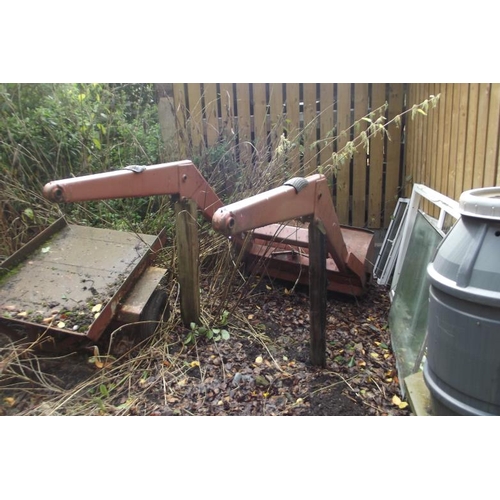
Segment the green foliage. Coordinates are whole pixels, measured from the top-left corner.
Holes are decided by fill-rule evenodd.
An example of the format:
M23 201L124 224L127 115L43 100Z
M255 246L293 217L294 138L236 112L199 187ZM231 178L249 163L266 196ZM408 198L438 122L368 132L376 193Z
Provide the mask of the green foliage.
M227 310L224 310L219 319L218 327L210 328L202 325L198 325L193 322L190 325L190 330L184 341L184 344L194 343L199 336L204 337L208 340L212 340L216 342L223 340L229 340L230 335L227 329L221 328L222 326L226 326L227 324L229 313Z
M53 180L119 169L131 164L155 164L161 162L160 154L163 148L160 131L154 84L0 84L0 183L3 187L0 197L0 256L9 255L45 226L59 216L61 211L73 221L84 224L145 232L158 231L171 220L172 214L168 204L160 198L143 198L90 203L60 205L58 209L41 197L43 184Z

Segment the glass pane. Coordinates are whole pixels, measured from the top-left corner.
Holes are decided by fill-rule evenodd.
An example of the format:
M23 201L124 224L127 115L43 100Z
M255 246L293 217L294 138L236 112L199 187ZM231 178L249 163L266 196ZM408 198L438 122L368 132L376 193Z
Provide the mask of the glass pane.
M427 325L427 317L429 293L429 281L427 275L427 266L433 257L442 237L420 212L417 215L410 239L408 248L389 314L389 323L392 345L396 358L398 373L401 387L404 394L404 378L420 369L414 366L423 346Z

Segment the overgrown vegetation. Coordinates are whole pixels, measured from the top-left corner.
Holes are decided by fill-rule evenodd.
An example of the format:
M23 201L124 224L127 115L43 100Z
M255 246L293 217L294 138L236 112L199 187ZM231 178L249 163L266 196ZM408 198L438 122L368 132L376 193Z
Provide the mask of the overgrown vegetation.
M131 164L154 164L162 161L162 149L154 86L150 84L0 84L0 182L3 188L0 194L0 229L1 233L0 256L7 256L17 249L42 227L59 215L59 211L40 196L44 184L52 180L118 169ZM144 198L131 200L114 200L104 203L61 206L60 210L71 219L90 225L107 225L118 228L150 229L163 207L162 201Z

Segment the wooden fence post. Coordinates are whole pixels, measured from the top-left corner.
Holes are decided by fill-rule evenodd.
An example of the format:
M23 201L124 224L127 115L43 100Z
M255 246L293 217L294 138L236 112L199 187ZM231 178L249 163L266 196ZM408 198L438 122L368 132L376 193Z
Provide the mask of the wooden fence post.
M199 246L197 220L197 208L196 203L192 200L179 200L175 204L177 247L178 271L178 276L180 287L181 317L185 326L189 327L191 321L199 325L200 311L200 290L199 255Z
M312 220L309 225L309 284L310 306L310 360L311 364L323 367L326 365L326 338L325 334L326 322L326 299L327 289L326 266L326 246L325 235L321 230L316 221Z

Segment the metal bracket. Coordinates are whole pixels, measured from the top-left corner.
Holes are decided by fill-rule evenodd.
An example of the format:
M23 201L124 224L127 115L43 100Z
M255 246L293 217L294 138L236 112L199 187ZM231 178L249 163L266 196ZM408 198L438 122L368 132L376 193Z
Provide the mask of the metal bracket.
M294 188L297 194L298 193L308 185L309 183L306 178L300 177L295 177L285 182L284 185L294 187Z

